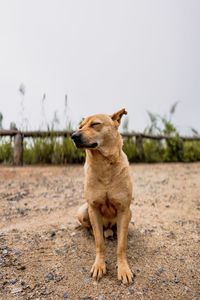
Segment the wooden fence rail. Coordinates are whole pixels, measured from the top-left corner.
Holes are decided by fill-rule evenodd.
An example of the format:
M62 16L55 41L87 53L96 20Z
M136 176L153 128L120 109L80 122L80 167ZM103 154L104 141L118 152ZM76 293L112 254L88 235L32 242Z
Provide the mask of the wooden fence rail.
M70 137L73 132L74 131L28 131L8 130L0 130L0 137L4 137L8 136L10 137L14 137L13 161L13 164L18 166L23 165L23 139L26 138L35 138L58 137ZM173 138L173 136L167 135L154 135L142 133L134 132L130 132L132 133L122 133L122 137L125 138L131 138L135 137L136 141L136 147L138 155L142 158L143 148L143 139L162 140L168 140ZM196 136L178 136L184 141L200 141L200 136L198 135L194 135Z

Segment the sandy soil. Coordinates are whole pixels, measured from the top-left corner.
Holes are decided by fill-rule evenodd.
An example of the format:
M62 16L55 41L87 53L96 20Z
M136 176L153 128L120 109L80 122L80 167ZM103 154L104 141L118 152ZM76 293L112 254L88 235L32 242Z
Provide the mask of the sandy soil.
M107 262L107 274L98 284L88 275L95 256L93 236L90 232L78 226L74 217L78 206L82 203L83 179L83 166L53 167L26 167L20 168L0 167L0 299L6 300L13 299L83 299L95 299L100 300L113 299L182 299L187 300L200 299L200 163L194 164L168 164L146 165L132 165L131 169L134 185L134 200L132 206L133 216L129 231L127 255L130 265L135 277L133 284L126 286L117 281L116 262L116 239L106 240Z

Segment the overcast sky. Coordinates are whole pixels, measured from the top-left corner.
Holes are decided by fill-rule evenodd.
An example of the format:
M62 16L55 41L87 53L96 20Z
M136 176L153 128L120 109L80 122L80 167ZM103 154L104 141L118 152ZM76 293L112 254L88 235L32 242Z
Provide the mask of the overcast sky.
M47 122L51 121L56 110L61 121L60 128L63 126L66 113L64 109L65 93L68 97L67 117L71 119L74 127L82 117L96 113L111 113L125 106L129 114L130 130L143 130L147 123L147 110L162 114L167 113L171 105L176 101L180 101L174 118L174 122L182 132L189 132L187 128L191 126L200 131L200 0L192 0L86 0L0 0L0 110L4 116L4 127L8 128L11 121L16 122L20 127L22 110L20 103L19 84L24 83L26 90L24 101L24 115L28 120L28 129L36 129L42 126L42 97L45 92L47 97L44 101Z

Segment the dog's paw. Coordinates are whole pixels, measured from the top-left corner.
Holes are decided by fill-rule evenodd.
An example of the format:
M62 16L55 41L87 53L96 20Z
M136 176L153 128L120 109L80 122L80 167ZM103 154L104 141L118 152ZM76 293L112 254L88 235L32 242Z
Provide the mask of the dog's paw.
M90 273L93 278L97 280L101 279L104 274L106 274L106 265L104 261L102 260L95 260L95 262L92 267Z
M127 263L128 262L124 262L122 263L118 263L118 280L121 280L124 284L131 283L132 283L133 279L133 275Z

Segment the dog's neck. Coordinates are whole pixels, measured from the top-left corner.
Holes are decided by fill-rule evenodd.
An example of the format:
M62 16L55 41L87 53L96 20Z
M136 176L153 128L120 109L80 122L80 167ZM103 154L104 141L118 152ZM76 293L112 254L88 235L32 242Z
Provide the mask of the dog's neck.
M86 161L88 157L89 159L90 157L90 163L93 162L95 163L96 162L102 161L102 163L106 163L106 162L111 165L115 164L115 163L119 162L122 156L123 151L122 150L123 142L121 137L118 141L118 144L114 143L115 142L110 141L109 145L104 146L106 147L101 147L98 149L86 149Z

